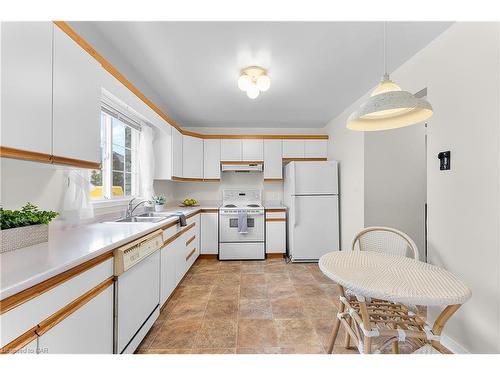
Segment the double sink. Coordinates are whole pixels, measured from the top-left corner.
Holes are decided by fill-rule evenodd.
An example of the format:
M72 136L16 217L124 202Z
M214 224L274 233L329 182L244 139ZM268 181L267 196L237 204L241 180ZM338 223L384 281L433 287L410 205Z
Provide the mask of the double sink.
M144 213L139 215L128 217L117 220L115 221L118 222L126 222L149 223L154 223L176 216L168 213L149 212L148 213Z

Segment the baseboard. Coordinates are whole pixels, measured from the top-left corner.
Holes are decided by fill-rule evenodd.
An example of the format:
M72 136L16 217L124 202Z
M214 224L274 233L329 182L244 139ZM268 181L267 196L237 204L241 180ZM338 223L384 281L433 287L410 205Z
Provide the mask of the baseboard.
M442 334L441 337L441 344L451 351L452 353L457 354L470 354L470 352L457 342L449 337L449 336Z
M281 253L267 253L266 256L266 258L270 259L277 258L284 258L285 254Z
M200 254L198 257L198 259L217 259L217 254Z

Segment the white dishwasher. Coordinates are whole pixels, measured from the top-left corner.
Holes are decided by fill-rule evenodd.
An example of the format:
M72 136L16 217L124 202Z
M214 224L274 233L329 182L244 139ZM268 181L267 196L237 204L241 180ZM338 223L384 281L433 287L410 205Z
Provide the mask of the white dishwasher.
M120 354L133 353L145 336L159 315L159 296L160 256L159 250L163 244L162 231L158 230L138 240L134 241L114 250L114 273L116 277L115 288L114 331L114 352Z

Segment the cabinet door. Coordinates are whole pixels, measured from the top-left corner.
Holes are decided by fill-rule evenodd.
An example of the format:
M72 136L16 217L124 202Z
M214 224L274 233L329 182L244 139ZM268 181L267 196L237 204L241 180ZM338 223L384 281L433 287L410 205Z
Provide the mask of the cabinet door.
M171 179L172 173L172 126L165 126L161 129L155 129L154 146L155 168L155 179Z
M266 139L264 142L264 179L282 179L282 140L270 140Z
M267 221L266 224L266 253L286 253L286 221Z
M160 286L160 306L163 305L174 290L177 284L176 282L175 261L175 244L170 244L163 248L162 248L160 253L161 255Z
M183 135L183 177L194 178L203 178L203 139L198 138L189 136Z
M210 213L201 213L201 235L200 254L218 254L218 224L218 212Z
M226 161L242 161L242 144L241 139L221 139L221 160Z
M98 62L57 27L54 26L53 71L53 155L63 157L100 163L101 159L100 142L101 67Z
M38 152L48 154L52 154L52 22L1 22L1 29L1 145L22 150Z
M242 161L262 161L264 152L263 149L263 139L242 139Z
M183 136L176 128L172 128L172 176L183 177Z
M304 140L283 140L283 158L304 158L305 153L304 146Z
M327 145L328 141L326 140L305 140L305 148L305 158L327 158L328 154L327 149Z
M106 289L92 299L52 328L39 337L38 346L39 353L58 354L111 354L113 351L113 286L111 285Z
M221 167L220 169L221 151L221 139L204 139L204 176L202 176L206 179L220 179Z

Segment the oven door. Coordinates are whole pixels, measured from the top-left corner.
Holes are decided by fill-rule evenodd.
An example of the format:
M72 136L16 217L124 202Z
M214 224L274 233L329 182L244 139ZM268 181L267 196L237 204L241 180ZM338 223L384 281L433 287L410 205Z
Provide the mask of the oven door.
M238 213L221 212L219 216L220 220L219 226L220 234L220 242L264 242L264 212L260 213L249 213L247 216L247 233L238 233Z

